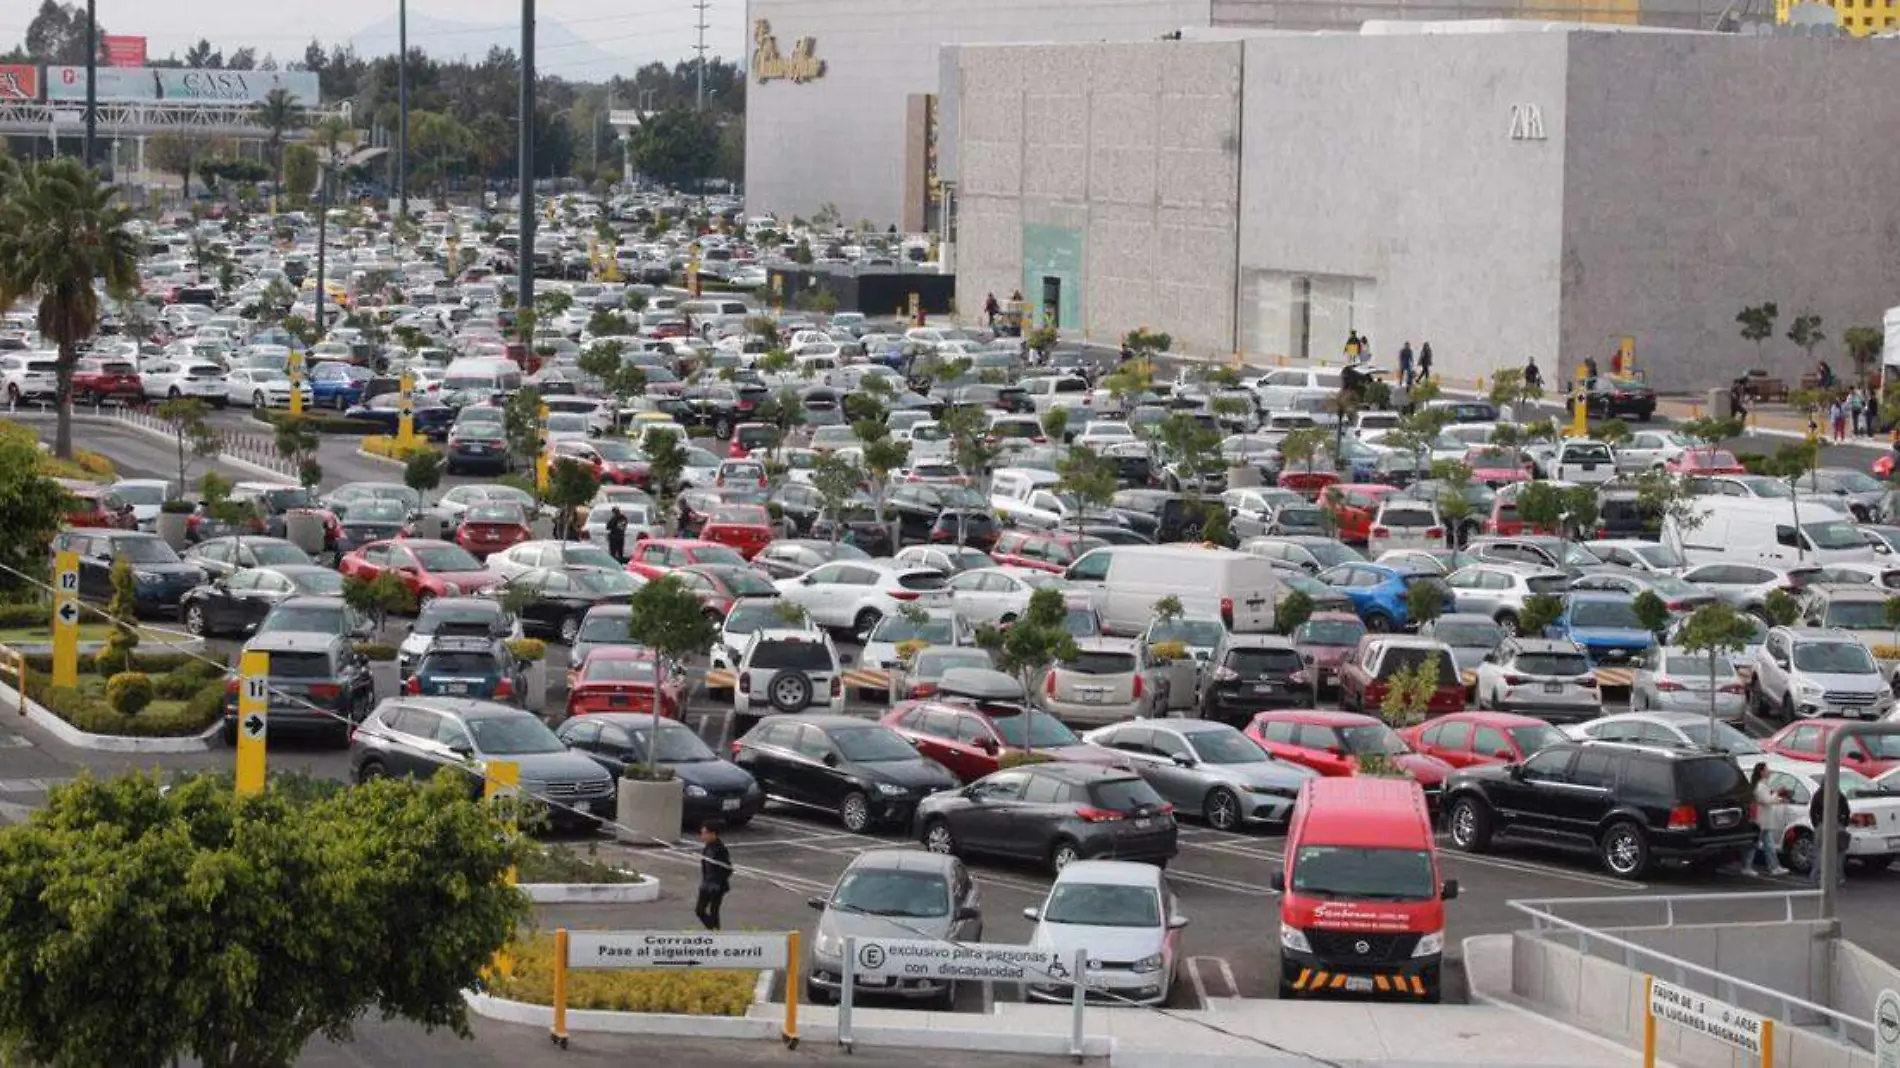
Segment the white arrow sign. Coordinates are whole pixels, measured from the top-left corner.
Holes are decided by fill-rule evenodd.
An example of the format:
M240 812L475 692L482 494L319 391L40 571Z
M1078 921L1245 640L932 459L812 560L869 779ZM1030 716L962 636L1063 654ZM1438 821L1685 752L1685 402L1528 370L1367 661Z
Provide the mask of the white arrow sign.
M71 601L64 601L58 606L56 613L59 621L69 626L77 623L79 616L79 610L76 603Z

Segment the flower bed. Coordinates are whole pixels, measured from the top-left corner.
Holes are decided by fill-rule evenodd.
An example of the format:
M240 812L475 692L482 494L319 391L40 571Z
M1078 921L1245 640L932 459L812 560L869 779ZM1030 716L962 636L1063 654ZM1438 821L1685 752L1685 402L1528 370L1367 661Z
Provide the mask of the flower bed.
M588 969L568 972L568 1005L571 1009L736 1017L744 1017L752 1003L759 973L752 971L600 971ZM554 946L553 935L537 933L512 945L510 975L492 977L488 991L497 997L538 1005L552 1005Z
M590 846L585 856L563 845L549 844L529 851L516 870L517 882L525 884L632 884L642 880L639 873L618 868L600 861L596 849Z

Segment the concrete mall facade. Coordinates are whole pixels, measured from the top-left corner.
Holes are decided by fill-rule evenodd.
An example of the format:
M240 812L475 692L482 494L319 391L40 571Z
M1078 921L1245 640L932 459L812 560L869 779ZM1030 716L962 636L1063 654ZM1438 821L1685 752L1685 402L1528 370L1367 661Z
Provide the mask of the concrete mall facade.
M807 215L829 201L843 218L949 235L962 313L1017 292L1056 318L1063 335L1111 343L1137 325L1172 334L1179 350L1252 360L1337 358L1349 329L1365 334L1388 365L1402 342L1432 342L1440 373L1465 379L1537 359L1547 375L1608 354L1629 337L1650 381L1664 390L1717 387L1755 365L1790 378L1807 369L1799 350L1777 338L1760 355L1738 336L1737 311L1773 299L1784 314L1820 313L1829 339L1816 353L1847 367L1838 339L1900 300L1900 158L1878 150L1900 133L1900 42L1694 33L1701 10L1630 4L1620 26L1520 21L1372 22L1347 33L1236 29L1260 3L1214 0L1212 8L1130 1L1070 20L1035 5L893 7L819 24L825 0L764 3L780 56L823 60L822 77L754 83L748 97L748 210ZM1287 0L1267 22L1321 10ZM1586 0L1587 14L1607 23L1612 0ZM1075 0L1059 8L1081 16L1109 0Z

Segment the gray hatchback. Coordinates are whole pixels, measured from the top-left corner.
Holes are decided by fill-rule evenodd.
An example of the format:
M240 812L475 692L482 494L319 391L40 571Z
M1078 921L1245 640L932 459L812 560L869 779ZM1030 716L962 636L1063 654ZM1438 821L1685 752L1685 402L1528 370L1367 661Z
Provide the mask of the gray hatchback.
M836 1000L843 983L844 939L849 938L944 940L954 942L980 942L983 928L978 889L961 860L917 849L870 849L857 856L840 877L830 895L809 898L810 906L822 912L811 947L808 989L813 1004ZM946 980L856 976L853 995L873 994L928 1001L948 1010L954 1001L955 982Z

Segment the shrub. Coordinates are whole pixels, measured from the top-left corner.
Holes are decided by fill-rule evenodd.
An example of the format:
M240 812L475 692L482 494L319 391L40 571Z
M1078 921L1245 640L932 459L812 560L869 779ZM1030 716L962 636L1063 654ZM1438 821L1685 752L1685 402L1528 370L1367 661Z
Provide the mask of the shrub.
M154 686L157 698L175 701L187 701L202 687L202 682L181 673L172 673L159 676L155 679Z
M758 973L751 971L605 971L583 970L568 974L568 1004L573 1009L743 1017L751 1005ZM509 951L514 964L511 974L492 977L492 989L498 997L538 1004L552 1004L554 938L550 935L538 934L514 944Z
M155 695L155 687L150 676L140 672L123 671L110 677L107 682L106 691L107 704L115 711L128 716L136 715L150 705Z
M14 603L0 604L0 627L8 628L46 626L50 628L51 620L51 604L35 601L27 603Z
M600 860L596 846L590 844L585 856L560 843L527 850L517 868L517 882L525 883L624 884L638 881L640 874L614 867Z
M396 659L397 649L394 645L380 642L360 642L355 644L354 650L370 661L384 662Z
M540 639L526 638L510 640L507 647L517 660L525 662L537 662L545 659L547 648L546 643Z
M419 451L435 452L434 447L423 442L417 442L406 448L399 447L395 438L387 435L367 435L362 438L361 450L372 455L406 462L411 455Z
M167 514L191 514L196 508L196 503L183 499L172 499L161 503L161 512Z
M101 479L108 479L116 476L116 469L112 460L101 454L82 448L74 448L74 462L86 473Z
M227 689L225 682L221 680L202 684L186 703L185 715L188 720L199 721L207 725L222 715L225 704Z

